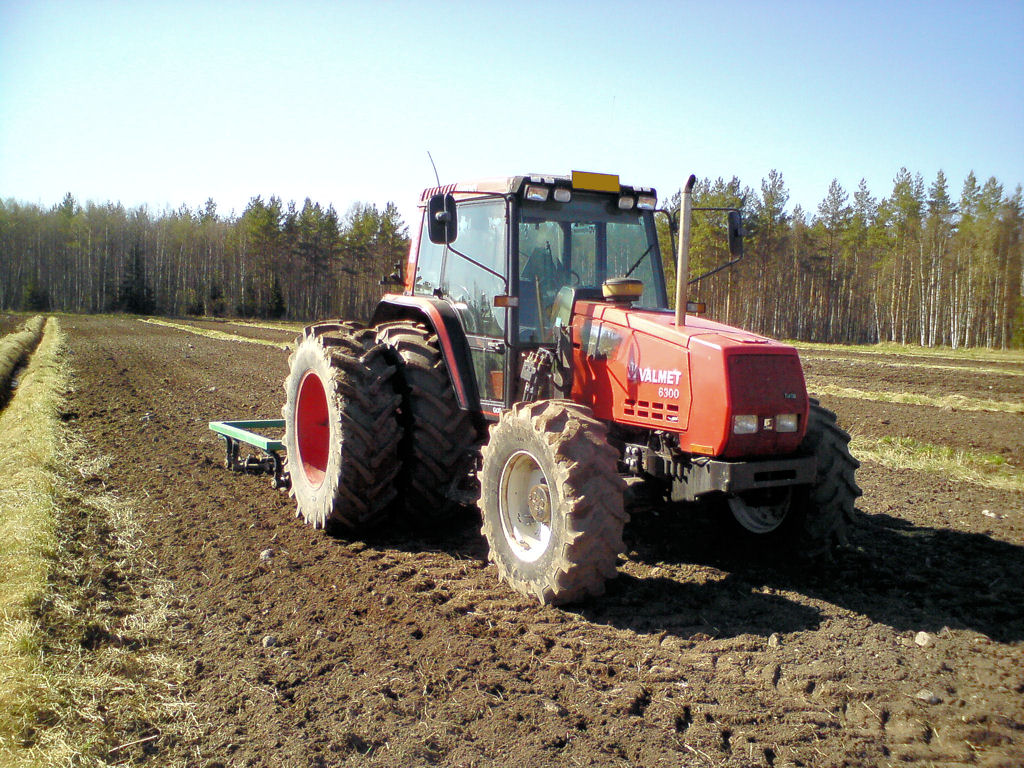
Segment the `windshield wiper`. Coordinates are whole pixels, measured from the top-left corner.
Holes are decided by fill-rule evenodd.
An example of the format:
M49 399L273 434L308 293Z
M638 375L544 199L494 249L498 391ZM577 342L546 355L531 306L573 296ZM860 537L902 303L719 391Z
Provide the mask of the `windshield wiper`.
M657 241L654 240L628 271L623 277L629 277L635 270L650 252Z

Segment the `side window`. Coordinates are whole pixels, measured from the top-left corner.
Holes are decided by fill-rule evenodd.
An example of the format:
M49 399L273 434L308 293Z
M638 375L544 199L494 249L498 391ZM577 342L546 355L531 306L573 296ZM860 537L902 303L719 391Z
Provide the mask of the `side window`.
M435 289L441 285L440 275L445 247L431 242L429 238L426 223L424 222L420 239L416 272L416 278L413 291L415 295L432 295Z
M505 290L503 280L452 251L446 256L441 287L460 313L467 333L499 337L504 334L505 310L495 311L492 298ZM505 274L506 234L506 209L504 201L488 201L479 203L463 203L458 206L458 235L451 247L500 274Z

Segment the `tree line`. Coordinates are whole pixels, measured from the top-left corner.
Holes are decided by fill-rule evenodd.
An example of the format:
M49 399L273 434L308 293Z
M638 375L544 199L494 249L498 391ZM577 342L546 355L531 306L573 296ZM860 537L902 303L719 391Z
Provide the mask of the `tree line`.
M13 309L52 310L88 313L122 311L141 314L233 316L267 318L308 319L335 316L367 318L381 293L380 278L408 256L407 228L393 202L380 209L369 203L355 203L344 215L306 199L301 207L273 198L252 197L241 216L221 217L212 199L200 210L181 209L154 215L145 206L129 209L119 204L79 204L70 194L51 210L10 200L0 201L0 306Z
M747 254L736 266L692 285L689 296L707 302L710 316L779 338L845 343L888 341L929 346L1017 348L1024 346L1024 264L1024 201L1020 184L1009 194L993 176L981 184L972 171L964 181L958 198L953 198L946 175L940 170L931 185L902 167L895 177L891 194L881 199L874 197L863 179L851 196L835 179L813 213L798 205L787 211L789 195L781 173L772 170L757 191L743 186L738 178L699 181L694 190L694 208L735 207L743 212ZM722 212L695 212L692 229L691 278L729 260ZM668 206L678 211L678 192ZM668 245L667 225L662 225L662 239Z
M941 170L931 184L901 168L887 197L875 198L863 179L851 196L836 179L814 212L792 208L781 172L771 171L755 190L736 179L699 180L694 190L694 208L739 208L745 217L746 255L738 264L690 287L690 297L707 303L711 317L775 337L846 343L890 341L928 345L1024 347L1024 259L1024 201L1020 185L1009 194L994 177L982 183L970 172L956 198ZM252 198L241 216L220 217L212 199L200 210L181 209L154 215L145 206L129 210L118 204L80 204L70 194L53 208L0 200L0 306L11 309L87 312L124 311L144 314L234 316L310 320L336 316L366 320L384 289L378 281L408 254L408 230L395 205L354 204L344 215L306 199L301 207L277 199ZM723 213L695 211L692 231L691 278L728 260ZM660 230L670 288L674 282L674 256L667 225L661 220ZM678 210L678 192L666 204Z

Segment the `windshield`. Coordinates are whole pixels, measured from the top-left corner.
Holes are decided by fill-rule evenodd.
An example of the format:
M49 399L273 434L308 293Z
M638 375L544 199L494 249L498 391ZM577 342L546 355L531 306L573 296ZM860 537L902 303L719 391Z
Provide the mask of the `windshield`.
M599 288L604 280L615 277L630 277L643 281L644 291L636 305L645 308L668 308L653 216L650 211L619 210L616 197L576 192L569 203L524 201L519 210L518 232L520 295L524 301L536 300L541 307L550 307L555 295L564 285Z

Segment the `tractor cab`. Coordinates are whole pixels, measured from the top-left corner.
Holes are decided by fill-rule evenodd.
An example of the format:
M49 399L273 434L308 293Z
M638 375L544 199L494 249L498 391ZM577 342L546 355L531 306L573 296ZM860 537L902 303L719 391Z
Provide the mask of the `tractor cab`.
M617 176L575 172L569 176L522 176L426 190L421 200L424 216L418 241L412 247L407 273L406 294L440 299L453 309L468 344L472 376L483 413L492 416L521 397L517 389L522 362L532 349L556 347L560 329L569 326L576 301L621 300L623 283L629 286L629 301L637 308L668 310L668 303L654 217L657 197L654 189L622 186Z

